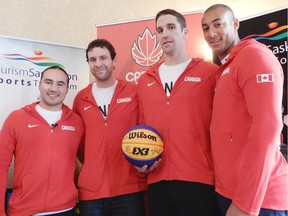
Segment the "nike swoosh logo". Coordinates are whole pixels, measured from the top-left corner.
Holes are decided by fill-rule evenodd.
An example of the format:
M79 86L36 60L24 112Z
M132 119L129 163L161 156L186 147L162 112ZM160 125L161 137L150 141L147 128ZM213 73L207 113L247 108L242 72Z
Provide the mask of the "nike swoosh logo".
M37 123L37 125L33 125L29 124L28 127L29 128L33 128L39 126Z
M147 85L148 87L152 86L156 81L155 81L151 83L148 83Z
M88 110L91 106L91 105L87 107L84 107L84 111Z

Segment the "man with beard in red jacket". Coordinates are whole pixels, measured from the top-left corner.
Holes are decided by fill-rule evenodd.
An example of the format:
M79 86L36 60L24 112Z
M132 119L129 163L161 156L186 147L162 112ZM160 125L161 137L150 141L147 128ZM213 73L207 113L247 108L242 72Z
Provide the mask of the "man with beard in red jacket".
M90 42L86 50L86 59L89 65L91 73L95 77L95 81L90 84L78 93L74 101L73 109L81 116L84 122L86 135L85 138L84 151L79 153L83 163L79 176L78 185L79 189L80 211L81 215L90 216L96 215L101 216L109 215L144 216L144 195L143 191L146 190L146 178L141 176L133 166L126 161L121 150L122 139L130 128L138 124L138 116L139 112L138 103L138 96L135 84L124 81L115 78L113 73L116 65L116 53L112 44L108 41L104 39L98 39Z

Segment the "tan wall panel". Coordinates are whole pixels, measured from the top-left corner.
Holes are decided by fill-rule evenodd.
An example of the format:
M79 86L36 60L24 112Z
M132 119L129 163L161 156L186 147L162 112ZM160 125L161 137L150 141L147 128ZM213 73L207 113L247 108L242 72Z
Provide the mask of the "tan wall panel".
M96 29L95 25L150 17L154 17L158 11L167 8L172 8L180 12L203 11L209 6L215 3L224 3L230 6L234 10L237 17L242 18L287 6L287 0L279 0L275 1L267 0L236 0L216 1L206 0L202 1L184 0L146 0L144 1L130 0L62 0L0 0L0 18L1 22L0 29L0 35L22 38L80 47L86 47L89 42L96 37Z

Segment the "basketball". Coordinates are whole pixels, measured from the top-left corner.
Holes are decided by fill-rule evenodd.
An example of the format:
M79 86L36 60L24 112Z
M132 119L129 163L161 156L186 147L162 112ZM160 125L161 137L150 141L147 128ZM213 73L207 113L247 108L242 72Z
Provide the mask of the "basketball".
M160 159L162 154L164 145L161 137L158 131L150 126L144 125L140 125L133 127L127 132L122 141L122 150L125 158L134 166L141 167L145 165L150 166L156 161Z

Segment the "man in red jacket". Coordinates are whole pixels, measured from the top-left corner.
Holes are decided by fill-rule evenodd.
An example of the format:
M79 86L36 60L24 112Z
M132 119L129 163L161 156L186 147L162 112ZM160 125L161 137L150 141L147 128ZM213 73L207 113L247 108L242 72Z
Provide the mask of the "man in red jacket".
M140 78L138 85L141 116L142 122L155 128L162 136L165 144L161 162L156 162L150 169L145 166L137 169L143 173L148 173L148 195L150 214L152 216L212 216L216 215L216 203L214 199L214 173L210 145L210 135L209 130L212 108L212 103L215 85L215 74L218 68L216 65L206 62L201 59L188 57L185 48L185 41L188 35L185 18L179 12L169 9L158 12L156 19L156 23L157 39L163 49L165 57L165 61L157 64L144 73Z
M14 154L14 168L13 191L9 203L8 216L45 215L65 215L70 216L75 215L73 207L76 205L77 191L74 182L74 173L76 165L76 158L78 147L84 134L84 126L80 117L69 108L62 103L68 91L69 78L65 70L57 66L53 66L48 68L42 72L39 88L40 92L40 102L33 103L11 113L5 121L0 135L0 216L6 215L4 211L4 200L7 183L7 171Z
M217 201L223 216L287 216L288 203L287 180L288 166L283 156L279 150L281 129L282 129L281 111L282 101L283 72L278 60L266 46L251 39L240 41L238 34L239 22L235 18L232 10L226 5L217 4L210 7L205 11L202 20L202 26L205 39L214 52L219 58L222 64L219 69L217 84L214 97L211 130L211 139L216 181Z
M138 124L138 114L139 114L137 89L135 84L121 80L115 79L113 72L116 65L116 53L112 44L108 41L104 39L98 39L91 42L86 49L86 58L95 81L90 84L78 93L74 101L73 109L81 116L84 122L86 135L85 138L84 151L79 153L79 157L83 164L79 177L78 185L79 189L80 211L81 215L90 216L120 215L131 216L144 216L144 202L143 191L146 190L146 178L139 175L132 165L127 162L123 155L121 148L122 139L130 128Z

